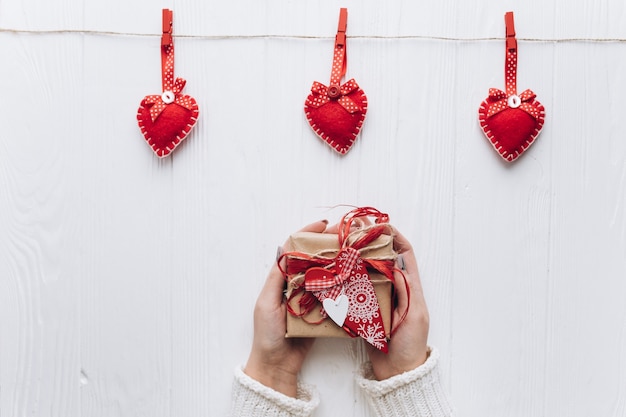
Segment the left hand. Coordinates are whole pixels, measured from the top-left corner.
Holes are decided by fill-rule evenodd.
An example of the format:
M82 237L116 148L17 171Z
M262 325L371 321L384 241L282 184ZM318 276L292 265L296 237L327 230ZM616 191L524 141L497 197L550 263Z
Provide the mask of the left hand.
M278 267L275 263L270 271L264 286L257 300L254 311L254 334L251 352L244 370L246 374L264 385L284 394L295 398L297 394L297 378L306 357L315 339L311 338L285 338L286 330L286 307L283 295L285 280ZM302 231L323 233L327 225L327 221L319 221L303 228ZM291 250L286 244L283 250L287 251Z

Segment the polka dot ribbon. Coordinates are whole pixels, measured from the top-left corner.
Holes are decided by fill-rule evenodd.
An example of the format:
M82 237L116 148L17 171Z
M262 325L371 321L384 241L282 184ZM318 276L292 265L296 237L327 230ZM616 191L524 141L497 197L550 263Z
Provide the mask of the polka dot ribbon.
M525 111L535 119L538 119L540 112L538 108L532 104L537 95L532 90L528 89L526 90L518 96L519 100L516 104L511 102L511 97L501 90L494 88L489 88L489 97L493 104L488 108L487 117L490 117L504 110L508 107L515 106L521 110Z
M148 104L152 103L150 110L151 118L153 122L157 119L163 110L171 103L175 103L188 109L192 109L193 103L190 97L180 94L186 83L183 78L178 78L174 79L174 47L172 34L173 28L173 11L168 9L163 9L163 20L161 44L162 90L163 88L163 95L155 95L147 96L145 100Z
M357 83L353 78L339 87L339 98L337 98L337 102L347 111L352 114L358 111L362 111L362 107L355 103L349 96L347 95L359 89L359 87ZM331 101L331 97L329 95L329 89L332 87L328 87L319 82L315 81L310 89L314 93L309 100L308 98L306 104L314 108L318 108Z
M506 92L495 88L490 88L489 93L489 97L491 104L486 116L490 117L508 108L518 108L526 112L537 120L541 113L536 107L532 105L536 95L532 90L528 89L519 95L517 93L516 79L517 77L517 43L514 25L514 19L513 12L508 12L505 14L506 34L505 86Z
M517 95L517 40L515 37L515 24L513 20L513 12L507 12L504 16L504 21L506 25L506 62L504 66L504 77L506 88L506 92L495 88L489 88L489 100L491 104L487 112L486 117L490 117L508 108L519 109L525 111L536 120L540 117L540 111L532 104L537 96L532 90L526 90L521 94Z
M341 80L346 73L347 65L347 40L346 36L347 22L347 8L341 8L337 33L335 41L333 60L329 87L323 84L315 81L311 89L313 96L312 100L307 100L307 104L312 107L317 108L322 106L332 100L337 100L342 107L351 114L363 109L351 99L347 95L360 88L353 78L341 86Z
M517 93L516 87L517 65L517 43L514 25L514 19L513 12L508 12L505 14L506 36L506 57L505 72L506 92L507 96L516 95Z

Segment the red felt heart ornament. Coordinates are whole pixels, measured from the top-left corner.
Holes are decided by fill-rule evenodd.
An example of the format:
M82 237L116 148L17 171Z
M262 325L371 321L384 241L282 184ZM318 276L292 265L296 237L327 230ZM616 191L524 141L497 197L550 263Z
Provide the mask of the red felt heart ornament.
M347 66L346 41L347 15L347 9L341 8L340 13L339 26L335 41L335 46L330 84L327 86L319 82L315 81L305 102L304 110L308 122L317 135L340 154L346 154L355 142L363 124L367 110L367 99L365 94L353 78L341 85L341 79L345 74Z
M168 155L184 140L196 123L199 112L197 103L193 97L178 93L174 101L164 106L157 117L153 119L152 115L153 109L158 102L163 100L163 97L159 95L146 96L142 101L139 107L137 117L139 126L144 137L157 156L164 157Z
M512 11L505 14L507 39L505 72L506 92L493 88L489 90L489 95L481 104L479 110L479 120L481 128L491 144L504 160L511 162L515 160L525 152L535 140L539 134L543 126L545 118L545 109L530 89L518 95L516 91L517 61L517 42L515 38L515 34Z
M159 95L148 95L141 101L137 115L138 124L145 139L158 157L164 157L170 154L185 139L197 122L199 112L196 100L192 97L181 93L186 83L185 79L177 78L174 82L174 50L172 34L172 23L173 11L163 8L163 33L161 43L162 80L163 93Z

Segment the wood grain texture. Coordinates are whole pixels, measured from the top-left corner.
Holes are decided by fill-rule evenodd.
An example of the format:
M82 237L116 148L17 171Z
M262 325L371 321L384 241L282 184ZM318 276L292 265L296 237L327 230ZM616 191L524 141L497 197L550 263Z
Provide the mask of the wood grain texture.
M345 210L338 204L371 205L383 210L414 245L431 315L430 342L442 351L442 374L460 416L626 416L626 179L626 140L623 129L626 85L626 6L620 1L445 1L436 2L349 0L343 2L282 0L233 2L167 1L101 2L22 0L0 3L0 317L0 416L175 416L226 415L233 368L246 360L250 346L254 303L279 246L291 232L318 219L338 220ZM514 9L519 43L518 88L531 88L548 111L544 129L531 149L514 164L502 163L479 129L477 112L490 87L504 87L504 12ZM348 78L354 77L369 97L368 113L361 135L347 156L338 156L311 132L302 109L312 81L328 82L339 7L348 7ZM197 99L201 117L191 134L169 159L158 160L141 136L134 117L142 97L160 92L160 8L174 8L177 75L188 80L184 91ZM360 342L348 340L318 340L301 376L318 387L323 401L315 415L372 415L352 375L365 356Z

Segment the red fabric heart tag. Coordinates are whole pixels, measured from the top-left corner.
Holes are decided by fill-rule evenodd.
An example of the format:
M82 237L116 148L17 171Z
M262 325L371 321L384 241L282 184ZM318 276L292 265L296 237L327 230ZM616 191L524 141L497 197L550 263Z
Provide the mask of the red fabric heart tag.
M505 16L507 36L505 75L506 85L506 92L493 88L489 90L489 95L481 104L479 110L479 120L481 128L493 147L504 160L511 162L515 160L525 152L535 140L539 134L543 126L545 118L545 109L541 103L536 100L536 95L530 90L526 90L518 96L516 91L517 61L517 44L513 21L513 12L508 12Z
M199 112L196 100L192 97L181 93L186 83L185 79L177 78L174 82L174 50L172 34L172 25L173 11L163 8L163 33L161 43L162 86L163 95L150 95L145 97L140 104L137 115L138 124L145 139L158 157L164 157L168 155L185 139L197 122Z
M340 154L346 154L354 143L362 127L367 110L367 99L364 93L353 78L342 85L341 80L345 74L347 66L346 42L347 14L347 9L341 8L340 13L339 25L335 43L335 49L331 74L330 86L315 81L305 102L304 110L308 122L317 135Z

